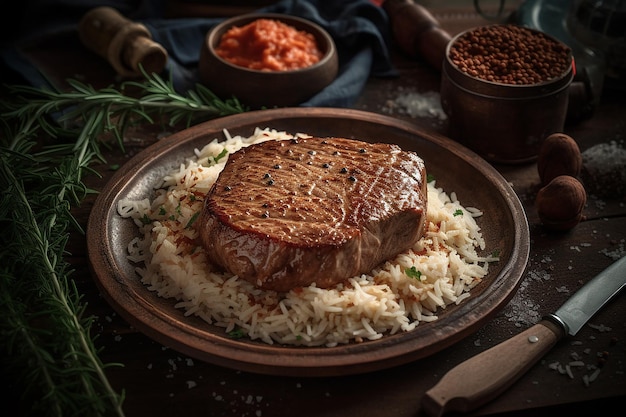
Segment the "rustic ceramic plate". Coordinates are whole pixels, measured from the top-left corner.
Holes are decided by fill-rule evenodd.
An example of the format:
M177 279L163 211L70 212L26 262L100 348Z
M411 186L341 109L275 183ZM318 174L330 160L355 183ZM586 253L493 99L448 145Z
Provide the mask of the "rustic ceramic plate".
M134 157L117 172L100 194L90 216L87 233L89 255L95 279L105 298L129 323L155 340L192 357L220 365L257 373L298 376L324 376L362 373L398 365L428 356L449 346L475 331L505 305L514 294L523 275L529 255L529 232L526 217L518 198L502 176L484 160L459 144L439 135L425 132L415 125L386 116L356 110L319 108L295 108L258 111L213 120L182 131L160 141ZM183 163L197 149L215 138L223 138L223 128L233 135L250 136L255 127L268 127L293 133L302 132L318 136L338 136L363 140L396 143L404 149L417 151L425 161L428 173L434 175L438 185L448 192L455 191L463 205L482 208L485 213L479 220L489 251L500 250L501 261L491 266L489 274L483 282L473 289L471 297L457 306L451 306L440 312L438 321L421 323L414 331L387 336L382 339L327 348L294 347L264 344L243 339L233 340L222 329L208 324L195 317L185 317L182 311L174 308L174 301L160 298L141 284L126 256L127 243L137 234L134 223L117 215L116 204L122 198L148 198L164 174Z

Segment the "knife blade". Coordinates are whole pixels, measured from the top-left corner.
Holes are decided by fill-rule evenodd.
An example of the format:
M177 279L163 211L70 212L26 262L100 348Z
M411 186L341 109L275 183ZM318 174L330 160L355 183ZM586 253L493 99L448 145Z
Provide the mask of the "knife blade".
M440 416L449 411L466 412L473 410L497 397L525 373L561 339L567 335L574 336L595 313L600 309L626 285L626 257L622 257L589 281L571 297L555 312L547 315L540 322L511 338L461 363L446 373L438 383L426 392L422 400L422 408L430 416Z

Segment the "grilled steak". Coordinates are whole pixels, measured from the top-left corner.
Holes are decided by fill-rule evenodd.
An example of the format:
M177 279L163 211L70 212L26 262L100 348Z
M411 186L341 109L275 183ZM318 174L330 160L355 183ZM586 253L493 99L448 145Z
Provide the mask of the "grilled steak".
M426 177L424 163L414 152L402 151L398 146L379 143L375 144L341 138L300 138L291 140L262 142L242 149L232 154L207 197L199 224L201 238L211 261L261 288L282 291L315 283L318 287L327 288L354 276L370 271L384 261L411 247L422 235L426 214Z

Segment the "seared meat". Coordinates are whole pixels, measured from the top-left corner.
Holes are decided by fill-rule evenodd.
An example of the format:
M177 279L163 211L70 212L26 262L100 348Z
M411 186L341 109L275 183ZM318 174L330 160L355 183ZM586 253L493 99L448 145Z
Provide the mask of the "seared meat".
M282 291L315 283L318 287L327 288L357 275L370 271L384 261L411 247L422 235L426 214L426 175L423 161L416 153L402 150L396 145L364 142L341 138L310 138L265 142L249 146L232 154L207 197L200 221L200 235L211 261L261 288Z

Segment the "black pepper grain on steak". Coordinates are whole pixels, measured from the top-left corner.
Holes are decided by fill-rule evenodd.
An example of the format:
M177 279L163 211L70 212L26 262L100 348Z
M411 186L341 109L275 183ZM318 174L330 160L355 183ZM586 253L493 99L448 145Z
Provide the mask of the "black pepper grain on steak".
M289 140L261 142L232 153L207 197L200 221L200 235L211 262L261 288L283 292L314 283L319 287L326 288L373 269L384 261L411 247L422 236L426 214L426 175L423 161L416 153L402 150L396 145L379 143L375 144L341 138L301 138Z

